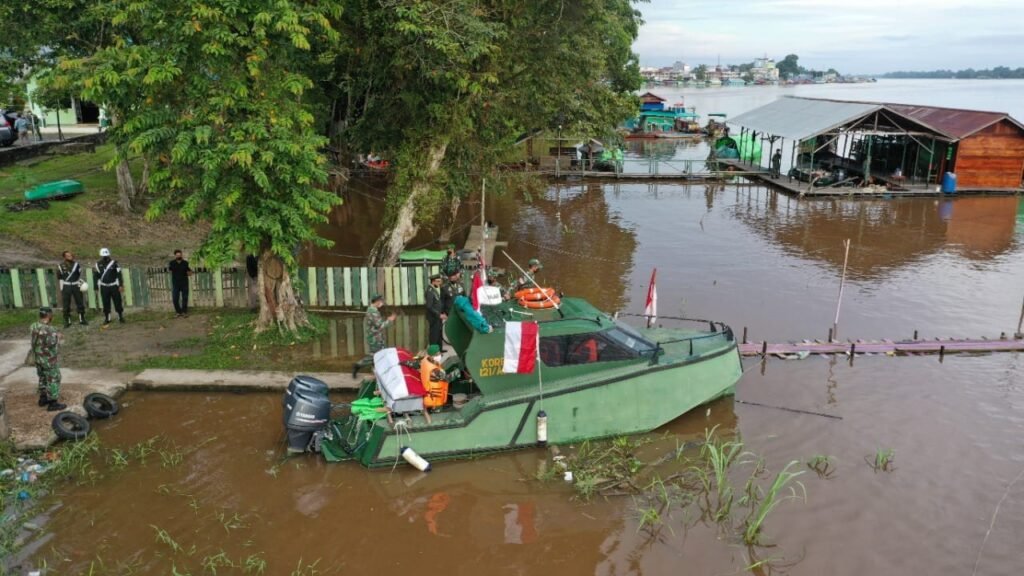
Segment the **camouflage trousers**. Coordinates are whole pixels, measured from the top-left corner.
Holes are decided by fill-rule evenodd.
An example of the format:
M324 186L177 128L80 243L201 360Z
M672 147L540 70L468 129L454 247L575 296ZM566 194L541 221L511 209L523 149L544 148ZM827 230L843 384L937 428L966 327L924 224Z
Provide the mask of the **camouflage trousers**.
M51 399L57 399L61 386L61 375L60 368L56 367L37 365L36 367L39 382L38 389L40 395L46 394Z

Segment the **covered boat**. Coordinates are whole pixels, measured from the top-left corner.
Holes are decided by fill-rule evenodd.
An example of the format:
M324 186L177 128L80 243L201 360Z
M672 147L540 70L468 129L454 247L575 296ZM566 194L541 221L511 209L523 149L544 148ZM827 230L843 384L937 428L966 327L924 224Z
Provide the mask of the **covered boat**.
M455 354L444 362L443 374L447 387L442 405L432 408L416 399L415 370L401 370L401 366L416 367L417 357L395 367L399 352L388 352L375 366L375 379L364 381L350 413L331 419L314 444L329 461L355 460L369 467L392 466L409 449L430 462L535 446L542 440L557 444L650 431L707 402L731 393L742 372L734 334L725 324L704 321L705 330L657 328L636 329L604 313L580 298L562 297L560 307L534 308L512 300L476 310L461 296L444 329ZM536 360L526 373L514 362L510 373L508 346L523 337L523 348L531 348L522 334L535 333ZM420 394L430 396L430 386L423 386Z
M65 180L50 182L38 185L24 192L25 199L29 201L49 200L53 200L69 198L84 192L84 187L82 183L76 180Z

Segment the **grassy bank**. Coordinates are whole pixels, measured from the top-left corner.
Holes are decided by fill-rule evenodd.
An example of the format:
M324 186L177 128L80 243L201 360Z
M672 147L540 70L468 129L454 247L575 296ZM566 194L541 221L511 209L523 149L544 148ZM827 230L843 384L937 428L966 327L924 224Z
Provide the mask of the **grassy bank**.
M0 167L0 260L9 265L35 265L41 262L56 262L63 250L73 250L85 261L92 261L100 247L109 247L122 263L149 264L166 260L174 248L189 250L197 247L205 232L203 227L188 225L173 215L150 223L143 218L144 206L141 200L133 213L124 213L118 206L118 192L115 174L103 168L113 157L113 146L98 146L96 152L53 157L28 165ZM7 205L22 201L25 190L39 184L62 179L74 179L84 183L85 193L68 200L51 202L48 209L12 213L5 209ZM137 182L141 175L140 162L132 162L132 170Z

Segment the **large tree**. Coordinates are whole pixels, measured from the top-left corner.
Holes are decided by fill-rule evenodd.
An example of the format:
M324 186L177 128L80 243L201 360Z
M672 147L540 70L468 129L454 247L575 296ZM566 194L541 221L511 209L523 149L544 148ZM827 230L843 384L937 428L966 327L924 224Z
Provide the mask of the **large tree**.
M326 244L313 229L340 200L324 187L328 176L321 148L328 142L320 133L308 93L313 84L308 72L316 59L328 55L338 36L331 22L340 16L340 5L330 0L115 0L107 4L115 28L130 25L132 35L116 36L116 41L86 57L62 61L61 70L78 81L86 97L99 101L134 102L129 114L111 128L111 136L131 152L153 158L148 184L155 199L147 212L151 218L173 210L189 221L206 220L212 226L199 254L211 266L229 262L246 253L259 254L260 330L275 324L293 330L308 323L291 281L297 251L307 242ZM322 48L313 54L312 45Z
M389 265L423 224L429 223L445 210L454 213L459 201L475 189L479 178L489 174L517 137L527 130L561 127L567 132L603 136L636 109L632 91L639 86L638 65L631 48L641 21L630 0L578 0L572 3L537 0L349 0L342 20L343 42L330 88L335 98L332 135L343 149L381 153L391 158L397 171L387 197L385 232L375 247L371 258L378 264Z

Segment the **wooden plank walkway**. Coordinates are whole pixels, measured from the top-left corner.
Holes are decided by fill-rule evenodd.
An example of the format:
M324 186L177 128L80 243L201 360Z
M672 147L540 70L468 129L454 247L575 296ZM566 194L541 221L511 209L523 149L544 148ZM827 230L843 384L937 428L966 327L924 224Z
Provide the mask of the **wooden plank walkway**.
M878 198L903 197L952 197L968 195L1016 195L1024 193L1023 188L996 189L974 188L959 188L955 194L946 194L936 190L936 184L903 184L900 189L885 189L854 187L810 187L809 183L785 176L776 179L772 177L769 169L757 166L752 166L739 160L719 159L718 162L735 168L739 174L752 181L769 186L785 193L805 198L833 198L837 197Z
M741 356L756 356L767 355L788 358L795 356L804 357L811 354L828 355L851 355L874 354L897 355L1001 352L1014 351L1024 351L1024 338L1000 338L992 339L982 338L980 339L949 339L893 341L889 340L862 340L839 342L810 341L782 343L748 342L738 344Z
M495 266L494 255L497 248L502 248L507 247L508 242L498 241L499 227L495 226L491 226L487 228L487 237L484 239L484 227L480 225L473 225L470 229L467 239L464 245L464 250L472 250L474 254L479 250L482 242L484 243L485 251L484 257L488 267ZM462 260L464 269L476 269L479 265L475 255Z

